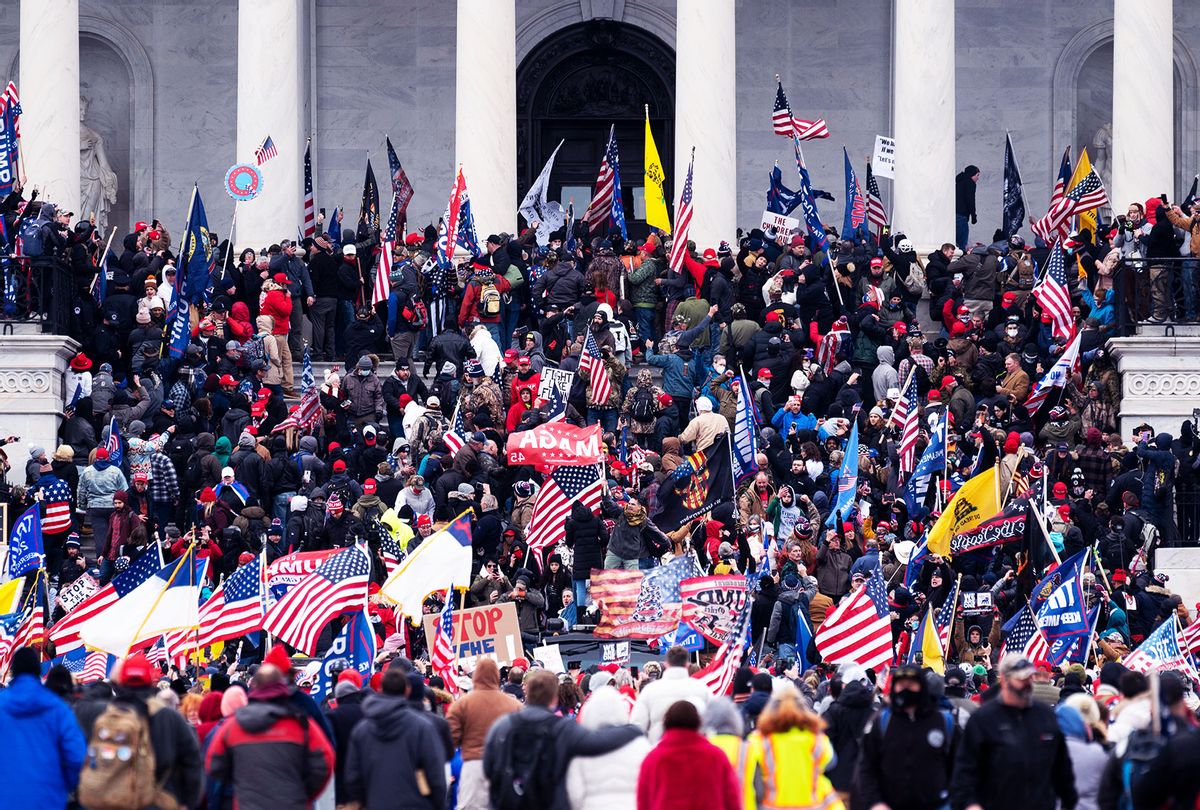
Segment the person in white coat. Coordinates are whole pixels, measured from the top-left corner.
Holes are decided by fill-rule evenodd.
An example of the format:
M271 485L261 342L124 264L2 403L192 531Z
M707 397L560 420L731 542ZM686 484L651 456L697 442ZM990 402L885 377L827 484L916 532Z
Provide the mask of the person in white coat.
M568 797L571 810L637 810L637 774L644 758L652 747L647 737L640 736L608 754L592 757L576 757L570 763L566 775ZM589 730L630 723L628 703L618 690L609 684L594 690L578 714L578 724Z
M471 331L470 342L483 369L485 375L490 378L494 376L497 368L502 360L501 350L487 328L482 325L478 325Z
M656 744L663 734L663 719L668 707L679 701L691 701L701 713L713 695L701 680L691 678L688 671L688 651L680 646L675 646L666 651L666 667L661 678L646 685L639 694L630 718L630 722L646 731L651 742Z

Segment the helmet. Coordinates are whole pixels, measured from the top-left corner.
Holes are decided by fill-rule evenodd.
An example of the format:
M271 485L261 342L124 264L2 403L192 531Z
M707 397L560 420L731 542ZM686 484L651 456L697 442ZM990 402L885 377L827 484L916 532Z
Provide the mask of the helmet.
M915 250L914 246L911 240L907 239L902 239L897 245L899 252L904 253L911 252Z
M1008 239L1009 248L1015 250L1020 250L1025 248L1026 244L1025 240L1020 235L1014 234Z

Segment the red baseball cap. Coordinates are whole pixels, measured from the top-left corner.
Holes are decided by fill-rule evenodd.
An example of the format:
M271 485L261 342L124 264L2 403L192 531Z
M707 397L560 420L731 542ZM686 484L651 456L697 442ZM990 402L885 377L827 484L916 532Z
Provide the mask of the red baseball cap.
M773 374L769 368L761 368L757 373L757 377L760 379L764 379L769 380L773 378Z
M334 461L332 466L333 472L337 473L341 472L345 472L346 468L346 464L344 460L339 459Z
M347 669L338 674L337 683L348 682L353 683L356 689L362 689L362 676L356 669Z
M947 375L942 378L940 387L945 388L958 382L952 375Z
M237 384L235 379L229 374L225 374L220 377L219 381L220 385L225 386L233 386Z
M139 652L129 656L121 663L119 675L117 679L122 686L131 687L143 687L152 685L161 673L154 668L147 656L143 653Z
M377 490L377 483L375 478L367 478L363 484L363 491L367 494L374 494Z

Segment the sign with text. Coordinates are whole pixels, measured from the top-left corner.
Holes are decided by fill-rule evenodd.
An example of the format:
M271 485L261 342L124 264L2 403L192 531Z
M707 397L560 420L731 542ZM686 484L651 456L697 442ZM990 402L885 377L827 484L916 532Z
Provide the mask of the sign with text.
M561 466L583 466L597 464L601 461L601 426L597 424L584 428L579 428L566 422L561 421L542 424L530 430L516 432L509 435L505 448L509 465L532 465L541 470L548 470Z
M85 573L59 591L55 601L64 611L68 613L98 590L99 586L98 580L89 574Z
M475 660L481 657L492 658L500 665L508 665L524 654L515 603L506 602L486 606L452 611L453 643L459 661L467 671L473 670ZM424 628L429 649L434 648L435 622L441 619L440 613L424 616Z
M575 379L575 372L545 366L540 373L540 379L537 395L539 399L547 403L547 411L551 421L559 420L565 417L566 404Z
M895 139L881 135L877 135L872 160L872 170L875 175L895 179Z
M789 237L801 229L800 219L764 210L762 214L761 228L769 234L773 232L776 236Z
M681 622L693 627L706 638L715 643L721 643L732 628L747 599L747 587L746 578L742 576L712 576L685 579L680 584L680 594L682 599Z
M630 651L630 642L626 641L621 642L605 643L602 646L602 659L603 663L615 663L623 666L628 664L631 658Z

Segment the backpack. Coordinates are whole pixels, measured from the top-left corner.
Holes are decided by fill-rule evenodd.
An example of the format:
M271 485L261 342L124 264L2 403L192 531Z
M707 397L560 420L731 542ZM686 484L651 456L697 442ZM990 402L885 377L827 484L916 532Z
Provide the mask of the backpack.
M178 807L177 801L155 781L156 759L151 739L148 719L133 707L110 703L94 722L79 782L78 797L81 804L93 810L122 810L155 806L168 810ZM150 700L148 706L151 716L160 709L156 700Z
M1119 761L1119 770L1122 791L1117 804L1120 810L1132 810L1133 806L1132 791L1136 785L1145 775L1154 759L1165 749L1168 739L1165 734L1156 734L1150 729L1134 730L1127 741L1125 750Z
M913 295L920 296L925 290L927 286L926 274L922 264L918 257L916 260L910 263L908 273L906 278L902 280L902 284L909 293Z
M655 399L652 389L648 388L638 388L635 393L632 404L631 411L634 421L644 423L654 421Z
M537 721L530 721L514 716L506 739L501 747L501 759L498 772L503 776L491 784L492 807L496 810L532 810L549 806L555 791L553 777L555 752L553 748L553 718Z
M416 298L411 301L410 305L404 309L402 314L412 329L420 330L425 328L429 321L429 316L428 309L423 300Z
M22 221L19 231L19 236L21 240L23 254L28 257L40 257L45 253L40 231L41 226L35 218L29 217Z
M240 349L248 365L253 363L256 360L261 360L266 364L268 361L264 338L255 334L243 344Z
M481 281L479 297L477 305L478 314L485 317L494 317L499 316L501 307L501 296L495 284L491 281Z
M198 451L192 454L187 461L185 473L185 478L188 483L194 485L200 483L202 476L202 458Z

